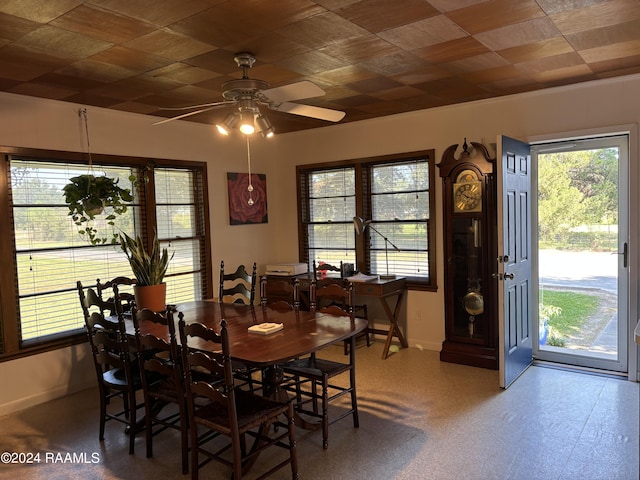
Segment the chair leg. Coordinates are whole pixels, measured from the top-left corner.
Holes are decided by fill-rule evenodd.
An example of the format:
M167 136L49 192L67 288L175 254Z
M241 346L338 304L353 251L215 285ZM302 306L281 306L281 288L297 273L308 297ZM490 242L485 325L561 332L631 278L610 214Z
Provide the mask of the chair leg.
M133 454L135 446L136 424L136 401L135 392L130 392L123 395L126 399L128 396L129 404L129 454Z
M197 424L193 421L190 426L191 437L190 441L191 455L191 474L192 480L198 480L198 460L199 452L198 441Z
M302 397L300 383L300 378L298 375L294 375L293 379L295 386L295 392L296 403L300 405Z
M293 406L294 405L290 404L289 409L287 413L287 418L289 438L289 452L291 461L291 465L292 479L297 480L298 476L297 451L295 433L295 424Z
M253 381L251 368L248 365L245 370L245 374L247 378L247 385L249 389L249 391L253 393L254 391Z
M359 336L365 335L366 340L366 346L369 347L373 344L370 332L367 306L368 305L364 304L358 307L358 308L362 310L362 314L357 316L366 320L367 320L367 326ZM350 342L349 340L344 340L344 356L348 355Z
M106 421L107 399L107 393L103 385L99 385L100 405L100 412L99 435L99 440L102 441L104 440L105 425Z
M186 405L180 406L181 412L180 411L181 433L182 457L182 473L184 474L188 473L189 465L189 447L188 443L189 423L188 415L186 409Z
M353 420L354 428L359 428L359 420L357 402L356 385L355 362L355 340L352 336L351 341L351 349L352 349L350 361L351 368L349 372L350 380L350 386L351 402L353 413Z
M130 405L128 392L124 393L122 393L122 397L124 409L125 414L124 415L126 419L130 419L130 411L131 407Z
M242 438L242 442L240 437L231 439L232 448L233 468L233 480L240 480L242 477L243 461L242 463L243 453L246 448L243 434Z
M153 421L152 416L152 412L151 403L150 399L145 399L145 429L146 451L146 458L153 458L152 429Z
M354 428L359 428L359 420L356 395L355 387L356 386L352 387L351 396L352 405L353 413L352 412L353 418L353 422Z
M363 306L363 311L364 313L363 318L367 320L367 325L364 331L366 338L366 343L367 347L370 347L372 343L371 339L371 335L369 325L369 320L368 315L367 306L365 303Z
M323 442L323 449L328 449L328 430L329 426L328 411L328 377L324 374L322 382L322 420Z
M311 379L311 392L312 401L313 413L317 415L318 414L317 387L317 382L315 379Z

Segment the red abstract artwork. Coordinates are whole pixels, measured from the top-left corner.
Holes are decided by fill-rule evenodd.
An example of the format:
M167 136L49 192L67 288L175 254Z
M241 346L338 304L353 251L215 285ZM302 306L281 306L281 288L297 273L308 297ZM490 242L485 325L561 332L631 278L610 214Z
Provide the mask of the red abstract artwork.
M248 173L227 173L227 182L229 202L229 213L230 225L239 225L267 223L268 221L266 182L266 174L251 174L250 178Z

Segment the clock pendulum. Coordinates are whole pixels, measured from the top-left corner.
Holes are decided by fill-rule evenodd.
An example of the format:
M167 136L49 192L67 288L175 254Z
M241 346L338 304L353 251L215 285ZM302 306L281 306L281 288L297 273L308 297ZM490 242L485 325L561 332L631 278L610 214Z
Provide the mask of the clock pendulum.
M478 272L478 250L482 246L481 242L480 221L477 219L473 219L470 229L471 234L468 240L469 261L469 272L467 289L468 291L463 298L463 306L465 310L469 315L468 325L469 337L473 337L475 328L475 317L483 313L484 309L484 301L481 292L481 279Z

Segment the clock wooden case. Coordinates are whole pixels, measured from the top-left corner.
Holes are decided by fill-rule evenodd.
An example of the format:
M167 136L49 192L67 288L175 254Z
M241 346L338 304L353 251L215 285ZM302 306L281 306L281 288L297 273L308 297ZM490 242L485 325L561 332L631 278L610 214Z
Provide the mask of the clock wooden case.
M440 355L441 360L492 369L498 369L497 281L493 276L496 268L497 248L495 158L491 158L485 146L480 143L472 142L470 148L465 139L462 152L456 159L457 144L446 149L438 166L443 182L443 209L445 276L444 290L445 300L445 338Z

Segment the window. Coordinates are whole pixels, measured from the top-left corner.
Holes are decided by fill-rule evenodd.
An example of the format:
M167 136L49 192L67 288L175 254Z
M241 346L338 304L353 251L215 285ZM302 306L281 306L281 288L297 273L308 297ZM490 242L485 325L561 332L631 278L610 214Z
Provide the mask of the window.
M425 159L417 159L402 163L373 165L366 170L371 181L371 194L368 198L370 202L371 220L369 230L376 229L369 235L370 243L370 270L378 274L387 272L387 254L390 273L407 277L429 278L429 244L428 240L429 214L429 162Z
M207 284L207 279L211 278L210 272L207 272L207 248L209 237L206 233L208 222L203 194L205 182L203 173L192 169L162 168L154 169L156 208L156 219L158 234L161 244L168 243L169 251L175 254L170 263L166 278L167 288L167 301L173 304L202 298L211 286Z
M338 265L340 261L355 263L356 258L354 237L353 218L356 212L355 169L351 167L334 169L311 171L304 175L305 185L308 192L306 217L307 253L311 267L314 260Z
M433 223L434 159L433 150L399 155L361 159L328 164L298 166L297 170L300 213L300 258L312 267L313 261L337 264L341 261L355 264L360 271L375 274L387 273L406 277L411 288L436 289ZM363 235L356 235L353 220L356 215L368 221L368 226Z
M76 281L80 280L85 287L95 286L97 278L105 281L119 275L132 276L130 266L119 245L92 246L78 234L77 229L69 217L62 190L69 178L88 172L88 167L78 163L73 154L50 152L33 154L27 153L5 155L0 195L0 212L8 211L6 226L0 232L0 246L10 246L0 251L3 265L14 267L2 269L0 286L2 290L1 323L2 341L0 353L9 356L34 352L75 341L84 341L84 320L79 306ZM162 245L175 254L166 277L168 303L175 303L212 296L207 243L208 221L205 204L206 170L203 163L171 161L171 166L164 166L162 160L98 156L94 155L92 169L95 175L105 174L119 179L119 186L132 189L134 198L126 213L118 219L118 227L130 235L152 236L156 231ZM133 174L140 176L143 172L147 180L134 189L129 177ZM12 297L16 302L3 301Z

